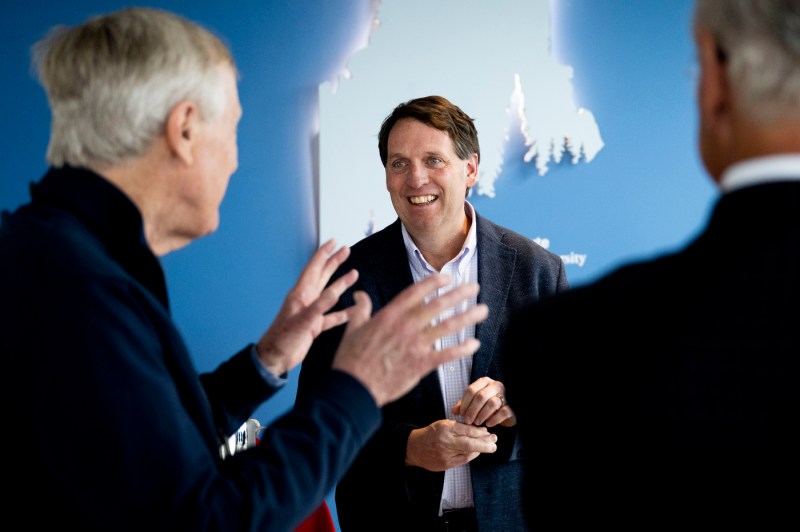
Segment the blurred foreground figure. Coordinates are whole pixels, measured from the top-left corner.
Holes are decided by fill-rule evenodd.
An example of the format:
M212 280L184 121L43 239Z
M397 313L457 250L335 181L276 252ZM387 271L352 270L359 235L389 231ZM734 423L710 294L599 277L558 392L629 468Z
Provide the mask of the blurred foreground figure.
M0 229L0 350L6 363L2 379L7 467L3 474L8 522L32 522L44 529L107 530L247 530L290 531L315 511L381 422L381 406L407 392L427 373L444 362L472 354L480 343L470 339L445 351L433 350L436 339L486 318L487 308L482 305L430 328L434 316L478 294L476 283L427 300L450 279L439 275L402 293L372 318L370 298L359 292L352 307L329 312L358 276L353 269L329 285L330 276L350 254L329 241L314 254L264 335L209 374L198 375L180 334L170 317L165 282L159 257L217 229L219 207L237 162L237 126L241 113L233 58L218 38L190 21L157 9L127 9L52 32L35 49L38 70L52 110L52 131L47 155L50 171L32 187L32 200L11 214L5 212ZM259 406L285 384L287 372L300 364L317 334L348 321L330 376L261 434L260 444L232 455L223 451L229 438Z
M649 529L668 522L673 526L737 524L754 517L762 529L766 521L794 510L797 501L791 488L798 481L798 413L800 409L800 0L698 0L695 7L694 30L700 74L697 96L700 153L709 175L719 187L719 197L705 229L683 249L654 259L625 266L597 281L535 305L516 317L507 340L525 355L507 359L508 396L528 450L525 475L525 509L531 526L555 517L565 525L607 525Z

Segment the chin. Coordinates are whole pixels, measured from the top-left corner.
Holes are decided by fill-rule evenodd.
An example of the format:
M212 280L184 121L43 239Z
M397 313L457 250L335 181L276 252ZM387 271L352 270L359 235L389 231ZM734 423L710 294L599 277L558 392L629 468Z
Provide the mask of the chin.
M207 218L206 223L206 234L214 233L218 228L220 224L220 220L219 207L218 207L212 211Z
M219 226L219 220L215 220L213 224L209 224L201 236L206 236L216 232Z

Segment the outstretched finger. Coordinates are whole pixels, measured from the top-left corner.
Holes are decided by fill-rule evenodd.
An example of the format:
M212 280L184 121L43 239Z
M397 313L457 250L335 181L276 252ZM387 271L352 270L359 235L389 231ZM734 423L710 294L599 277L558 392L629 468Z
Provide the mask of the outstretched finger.
M407 287L401 292L393 298L389 305L383 308L391 308L398 312L404 313L410 310L415 310L421 307L427 297L435 295L437 289L447 286L451 281L451 277L447 274L434 273L417 282Z
M427 360L428 365L432 369L448 362L474 354L480 348L480 341L475 338L469 338L459 344L440 350L432 350Z
M333 253L335 243L335 239L330 239L318 248L304 268L294 288L305 292L306 289L313 290L313 294L317 294L321 292L339 266L349 257L350 251L349 247L343 246Z
M465 301L471 298L476 297L479 291L479 285L476 283L467 283L455 287L443 294L429 300L424 306L419 314L419 318L428 323L434 319L446 310L460 305Z
M369 321L372 310L372 303L370 298L366 292L362 291L356 291L353 295L355 304L342 311L347 313L347 319L348 323L347 330L358 327Z
M442 337L452 334L473 324L483 321L488 317L489 309L487 305L481 303L474 306L461 313L454 314L454 315L441 321L435 325L428 328L425 331L427 338L431 343Z
M358 274L357 270L353 269L338 278L322 291L322 293L308 306L313 307L314 311L321 314L326 312L332 308L339 300L342 294L355 283L358 278Z
M323 283L327 283L336 270L343 264L350 254L350 248L346 246L341 246L336 252L329 256L327 258L323 265L322 270L320 274L320 278Z
M311 275L318 276L323 271L328 259L345 248L341 248L336 252L334 252L336 243L334 239L329 239L316 250L304 268L300 278L302 279Z
M354 269L332 282L308 308L306 312L311 316L318 315L323 315L321 331L325 331L331 328L342 324L348 321L348 316L346 309L328 313L327 312L336 305L344 291L353 285L358 278L358 271Z

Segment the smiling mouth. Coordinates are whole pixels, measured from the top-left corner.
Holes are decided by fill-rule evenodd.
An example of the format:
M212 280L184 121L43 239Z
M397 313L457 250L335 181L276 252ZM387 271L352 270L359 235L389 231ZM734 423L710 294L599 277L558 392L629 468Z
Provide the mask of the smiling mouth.
M412 204L417 205L429 204L436 200L439 196L431 195L425 195L421 196L417 196L409 197L409 200Z

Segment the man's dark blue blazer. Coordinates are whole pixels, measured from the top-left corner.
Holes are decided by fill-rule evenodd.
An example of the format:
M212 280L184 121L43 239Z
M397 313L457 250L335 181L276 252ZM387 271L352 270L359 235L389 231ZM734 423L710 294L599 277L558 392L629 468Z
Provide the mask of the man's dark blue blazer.
M336 490L336 505L342 530L426 530L438 513L445 473L404 466L406 443L411 431L447 417L444 403L438 376L435 370L404 397L383 407L384 421L382 427L361 453ZM476 336L482 344L473 357L471 382L484 375L504 382L501 359L520 355L502 344L508 320L513 313L534 301L567 289L566 273L560 257L536 244L531 239L497 225L476 213L479 293L477 300L489 306L489 318L476 326ZM491 430L499 435L497 453L480 456L470 463L476 511L481 530L523 531L519 496L522 450L516 446L517 428L496 427ZM352 305L352 291L363 290L369 294L376 312L413 281L398 219L393 224L353 245L349 259L333 278L355 267L359 272L359 280L340 300L340 305ZM343 327L323 333L315 342L301 369L298 397L311 392L328 369ZM538 328L533 323L530 333L537 334Z
M183 341L170 316L162 268L145 241L141 216L132 202L114 185L90 171L68 168L50 171L32 190L32 202L3 217L0 233L0 353L3 359L2 386L5 519L46 529L141 531L249 530L290 531L320 504L380 422L380 411L368 391L351 376L337 371L261 434L261 445L222 460L219 446L275 391L260 374L249 346L210 373L198 375Z

